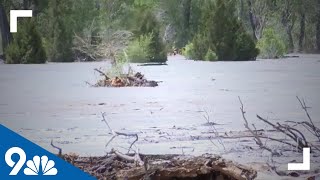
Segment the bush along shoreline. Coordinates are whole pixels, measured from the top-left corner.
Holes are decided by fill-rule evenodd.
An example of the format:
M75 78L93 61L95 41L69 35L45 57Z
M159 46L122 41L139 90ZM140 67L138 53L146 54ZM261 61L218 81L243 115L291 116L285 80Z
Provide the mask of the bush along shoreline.
M240 22L234 13L235 11L235 5L233 2L218 0L214 2L210 1L206 2L208 8L204 11L202 19L204 20L203 25L190 43L185 46L183 54L189 59L212 61L220 60L227 61L240 61L255 60L259 53L255 43L251 36L246 32L241 21Z

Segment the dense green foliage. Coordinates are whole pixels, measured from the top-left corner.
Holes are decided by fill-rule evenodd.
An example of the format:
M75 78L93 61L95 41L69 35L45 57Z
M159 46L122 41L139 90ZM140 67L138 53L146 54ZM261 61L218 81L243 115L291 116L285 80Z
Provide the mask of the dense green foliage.
M20 21L18 33L14 34L14 39L5 50L6 59L6 63L13 64L17 64L21 63L25 64L32 63L45 63L46 61L46 54L41 41L41 38L37 29L34 21L29 19L24 20Z
M249 36L243 27L242 23L238 19L234 14L235 10L235 6L234 1L228 1L220 0L212 1L208 0L210 1L206 1L206 8L203 12L202 17L203 22L199 29L199 30L192 40L192 49L185 47L188 49L188 53L192 55L190 58L200 60L241 60L254 60L258 54L258 50L256 49L255 44L251 36Z
M152 39L153 39L153 35L151 34L147 34L149 35L142 35L131 42L129 44L126 51L127 51L127 55L130 62L135 63L144 63L149 62L151 56L150 47L149 49Z
M226 15L233 14L241 23L244 30L256 41L263 37L263 33L264 29L272 29L279 34L280 39L284 42L288 50L284 53L299 51L311 52L310 51L320 50L320 43L317 47L317 42L320 42L320 28L320 14L320 0L307 0L303 1L299 0L245 0L240 0L231 2L235 4L235 8L225 9ZM189 42L191 42L198 33L204 34L205 25L212 23L214 28L214 24L212 20L213 14L217 14L214 4L215 2L219 4L218 0L205 0L200 3L195 0L178 0L172 1L168 0L164 0L161 6L168 11L165 17L167 24L165 28L165 37L170 38L167 43L170 43L177 47L184 47ZM222 18L226 17L222 14ZM196 59L204 59L198 57ZM204 16L205 13L209 15ZM218 24L216 27L220 27Z
M2 37L0 35L0 55L3 55L3 50Z
M52 35L47 38L46 45L47 51L49 56L49 60L54 61L62 62L67 61L72 61L72 29L67 27L68 26L67 22L69 17L65 17L65 13L68 9L68 6L71 6L70 1L63 1L55 0L49 2L48 16L50 17L50 21L49 22L50 28L48 33Z
M152 11L148 10L146 6L142 6L141 8L140 6L140 13L143 15L138 19L137 26L138 26L137 30L137 34L143 35L147 35L151 37L150 42L148 46L147 53L148 51L148 57L147 57L149 62L166 62L167 60L167 52L165 51L165 47L160 36L160 25L158 21Z
M241 23L234 14L235 10L235 6L234 1L230 0L218 0L214 1L210 1L207 7L209 7L205 15L205 19L212 19L205 21L206 29L208 33L209 43L210 48L214 48L219 60L251 60L255 59L258 54L258 52L255 47L253 40L246 32L243 28ZM209 12L213 9L213 13Z
M200 3L196 0L135 0L131 1L123 0L98 0L92 1L80 0L0 0L4 10L0 11L6 13L8 18L10 9L34 9L34 18L40 37L49 61L70 62L76 60L88 60L111 59L122 56L123 51L127 51L129 56L138 57L131 61L142 62L165 62L167 58L167 49L178 48L184 48L184 53L189 59L204 60L254 60L258 54L257 46L261 52L260 58L280 57L289 52L309 52L320 51L320 0L259 0L225 0L205 0ZM132 38L123 38L113 35L124 31L133 34ZM147 49L141 37L148 36L153 34ZM23 52L12 46L6 52L18 51ZM277 32L270 35L269 31ZM20 26L19 30L26 27ZM3 37L7 35L1 32ZM16 62L24 62L23 59ZM121 38L118 42L116 38ZM146 53L142 53L142 48Z
M183 55L188 59L197 59L194 54L194 52L195 52L193 43L189 43L183 48L182 55Z
M218 58L215 52L213 51L209 48L206 54L204 59L207 61L214 61L218 60Z
M286 49L285 44L281 39L275 32L274 30L270 29L265 29L263 33L263 37L258 41L257 46L260 50L260 56L263 58L279 58L284 56L286 52Z
M200 60L204 60L205 58L205 56L209 49L211 48L209 44L209 38L203 34L199 33L195 35L192 41L193 46L193 50L192 55L193 53L193 58L191 59Z

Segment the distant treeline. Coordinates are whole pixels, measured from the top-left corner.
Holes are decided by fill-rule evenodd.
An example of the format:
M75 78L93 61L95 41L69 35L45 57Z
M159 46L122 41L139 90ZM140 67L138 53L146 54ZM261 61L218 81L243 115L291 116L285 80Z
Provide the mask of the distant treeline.
M191 59L202 60L254 60L258 56L265 58L276 58L290 52L320 52L320 0L205 0L201 1L195 0L134 0L130 1L124 0L96 0L92 1L84 0L0 0L0 23L1 41L0 52L4 52L7 63L42 63L47 61L64 62L71 62L77 60L84 61L106 59L111 59L115 62L126 60L133 62L165 62L167 58L166 54L173 49L183 49L182 53ZM34 18L20 18L18 26L19 30L17 34L10 35L8 21L10 9L32 9Z

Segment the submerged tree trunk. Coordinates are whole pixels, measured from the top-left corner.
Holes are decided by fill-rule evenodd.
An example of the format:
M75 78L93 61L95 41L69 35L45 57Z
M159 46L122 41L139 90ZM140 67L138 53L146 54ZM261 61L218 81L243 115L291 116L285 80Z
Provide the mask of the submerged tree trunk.
M10 42L11 42L12 38L12 36L10 32L9 25L5 10L2 3L1 5L0 3L0 30L1 34L2 44L3 49L5 49Z

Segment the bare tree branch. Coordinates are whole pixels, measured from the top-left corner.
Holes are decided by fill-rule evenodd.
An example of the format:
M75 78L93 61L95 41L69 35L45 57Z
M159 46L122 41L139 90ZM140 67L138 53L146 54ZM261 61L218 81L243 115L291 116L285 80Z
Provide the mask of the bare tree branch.
M241 105L240 109L242 114L243 119L245 123L244 125L246 129L248 129L250 133L254 136L254 139L257 145L262 149L264 149L272 153L273 155L274 153L275 152L271 149L267 147L263 144L261 139L260 138L257 134L257 132L254 132L250 127L248 123L248 121L245 115L246 112L245 112L243 103L242 102L240 97L238 97L239 101Z
M61 157L62 155L62 148L58 147L53 144L53 140L51 140L51 146L56 149L58 149L58 156Z
M291 138L292 140L297 142L298 146L298 149L301 153L304 147L307 147L307 143L306 142L304 143L300 140L302 139L297 137L300 137L295 134L285 129L289 129L284 127L279 124L281 126L276 126L276 125L272 123L258 115L257 114L257 118L262 121L273 127L275 129Z
M320 133L319 129L315 126L311 117L308 111L309 108L311 108L311 107L307 107L307 106L304 99L302 98L301 100L297 95L296 97L298 100L301 106L301 107L304 111L307 116L310 123L310 124L307 125L311 128L312 128L312 129L314 133L313 133L318 139L320 142Z
M222 140L219 135L219 133L215 127L214 124L215 123L210 121L210 116L208 112L209 111L203 110L205 114L203 116L205 120L206 118L206 120L208 124L212 128L213 132L217 138L218 142L224 149L225 151L226 149ZM217 147L215 143L213 141L211 137L209 139L212 144Z
M109 80L110 79L105 73L100 70L96 68L94 70L98 72L99 74L100 72L100 75L105 77L105 80Z
M126 133L115 131L113 130L107 121L105 117L106 115L106 113L102 113L102 122L104 122L107 126L112 135L113 135L109 141L107 142L106 147L118 136L133 137L135 137L135 139L130 145L129 150L128 148L128 153L129 153L132 147L138 140L138 134L136 133Z

